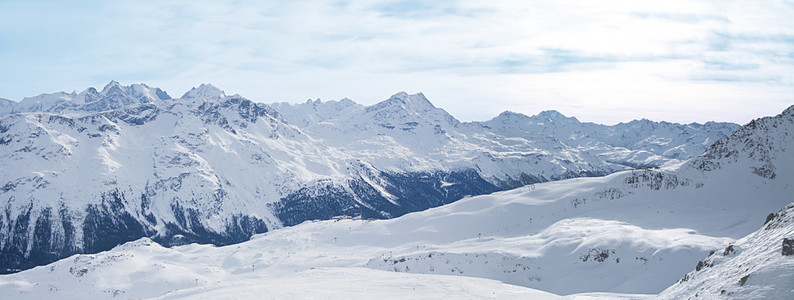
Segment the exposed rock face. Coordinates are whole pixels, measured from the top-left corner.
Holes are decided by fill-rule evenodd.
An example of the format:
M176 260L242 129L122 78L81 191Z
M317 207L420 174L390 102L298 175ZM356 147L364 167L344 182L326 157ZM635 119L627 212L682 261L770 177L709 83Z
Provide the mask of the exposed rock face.
M782 249L781 253L783 256L787 256L794 255L794 238L791 239L787 238L783 238L782 243Z

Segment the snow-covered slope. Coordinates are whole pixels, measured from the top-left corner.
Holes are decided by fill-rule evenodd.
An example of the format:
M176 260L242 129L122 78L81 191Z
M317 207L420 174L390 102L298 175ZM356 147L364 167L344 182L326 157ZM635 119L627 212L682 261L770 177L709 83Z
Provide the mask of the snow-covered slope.
M407 289L383 288L393 279L419 291L417 297L434 297L439 290L463 297L558 297L534 289L572 297L608 298L644 296L599 293L609 292L657 294L678 281L712 250L725 249L731 242L736 255L750 255L744 270L746 293L735 287L725 291L743 295L769 290L770 282L782 282L771 290L784 291L792 270L787 260L777 268L763 262L784 237L791 234L789 206L770 219L767 215L789 204L794 193L794 158L785 154L794 148L794 106L777 116L758 119L716 143L702 156L678 166L620 172L599 178L580 178L536 184L493 194L466 198L451 204L386 220L356 220L343 218L329 221L311 221L259 235L246 242L229 246L187 245L166 249L145 238L99 254L74 256L49 265L0 277L0 293L4 298L27 297L83 298L88 297L159 297L172 298L223 295L240 298L265 292L298 297L331 287L345 277L356 283L356 289L340 287L332 297L347 298L363 291L381 292L384 297L411 297ZM661 295L676 298L704 286L720 287L716 280L732 283L731 278L703 274L688 275L695 286L677 285ZM720 274L744 262L708 259L704 261ZM767 230L735 242L763 225ZM529 288L508 287L483 278ZM763 280L776 274L784 274L773 281ZM448 276L474 277L456 281ZM475 289L472 285L487 287L491 292ZM318 285L305 285L302 280L310 280ZM708 293L721 292L709 287ZM304 289L296 293L289 288ZM443 287L430 288L433 283Z
M666 299L714 299L719 298L752 299L787 299L794 295L794 202L774 214L770 214L761 228L753 233L723 248L709 253L708 257L698 262L694 271L687 274L675 284L661 293L659 298Z

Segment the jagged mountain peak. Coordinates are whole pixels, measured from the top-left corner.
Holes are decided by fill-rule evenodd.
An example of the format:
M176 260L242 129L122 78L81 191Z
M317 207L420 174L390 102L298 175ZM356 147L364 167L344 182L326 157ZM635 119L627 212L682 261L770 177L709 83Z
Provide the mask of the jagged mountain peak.
M115 90L116 91L120 92L124 89L123 88L119 82L114 80L111 80L103 89L100 94L107 94Z
M152 98L158 98L161 100L171 100L172 98L168 93L159 88L153 88L145 84L141 83L142 84L132 84L130 87L135 93L142 94L146 93L151 94Z
M516 125L529 124L537 124L542 125L548 123L552 124L563 123L580 123L575 117L568 117L555 110L546 110L541 112L536 115L530 116L520 113L507 110L503 112L496 117L486 122L492 124L501 123L505 125L516 123Z
M545 111L541 111L537 116L551 118L558 119L562 118L566 118L566 116L556 110L543 110Z
M380 110L389 107L400 107L405 110L417 112L425 112L436 108L422 93L410 94L402 91L393 95L388 99L372 106L368 108L368 111Z
M348 107L357 105L361 105L348 98L346 97L339 100L328 100L324 101L320 98L314 99L308 99L303 103L295 104L299 106L306 105L316 107L325 105L326 106L335 106ZM290 105L289 103L283 102L281 103L275 103L279 105L279 106L284 105Z
M771 117L765 117L753 120L727 136L718 140L709 147L703 155L689 162L689 166L704 171L712 171L730 165L739 165L749 168L753 174L772 180L782 173L788 173L789 169L778 168L774 161L781 153L785 153L787 149L794 147L794 135L789 133L794 131L794 104L778 115Z
M619 124L624 124L629 126L633 126L654 127L658 127L663 122L658 122L650 120L646 118L641 118L643 119L629 121L628 123L621 123ZM666 123L669 124L671 123Z
M123 85L117 81L112 80L103 88L101 92L98 92L92 87L85 91L105 97L124 97L143 98L153 100L168 100L172 98L164 91L158 88L154 88L142 83L138 84L132 84L128 86Z
M521 126L527 124L531 121L530 117L524 114L508 110L506 110L495 117L489 120L481 123L484 125L490 127Z
M729 127L736 126L737 128L735 129L738 129L739 125L734 123L728 122L706 121L708 122L706 122L702 124L695 122L686 125L689 125L687 126L698 127L702 126L705 127L714 127L712 128Z
M308 99L302 103L292 104L285 102L272 103L271 106L278 111L287 122L293 125L303 128L327 121L338 119L364 109L364 106L346 98L337 101L333 100L323 101L318 98L314 100Z
M575 117L568 117L555 110L546 110L541 112L536 115L530 116L520 113L507 110L503 112L499 115L484 123L493 126L499 124L504 126L542 125L544 126L548 125L570 124L580 123Z
M97 88L91 87L90 87L88 88L81 93L83 93L93 95L98 95L101 93L95 89Z
M511 110L507 110L501 113L496 117L493 119L500 118L528 118L528 116L524 114L516 112L510 111Z
M460 122L444 110L436 107L422 93L410 94L403 92L398 92L386 100L366 108L367 119L377 122L386 122L385 126L390 128L392 123L397 124L397 123L414 122L443 126L456 126Z
M200 86L192 88L181 97L183 99L218 99L226 97L224 91L216 87L211 84L202 83Z
M531 117L539 122L560 122L579 123L578 119L574 117L568 117L559 112L555 110L546 110L542 111L536 115Z
M271 105L284 116L288 123L304 128L323 122L330 121L336 122L336 125L346 124L352 126L369 126L362 124L374 122L389 127L396 124L420 122L419 123L454 125L460 122L443 110L434 106L423 93L409 94L403 91L395 94L385 100L370 106L365 106L347 98L324 101L320 99L308 99L304 102L296 104L291 104L284 102L275 103Z
M436 108L426 97L421 91L415 94L408 94L405 92L399 92L390 98L398 98L402 100L406 103L409 103L413 105L434 108Z
M51 107L50 111L97 112L118 109L133 105L171 99L167 93L158 88L153 88L143 84L134 84L127 86L123 85L117 81L113 80L108 83L101 91L97 91L94 87L90 87L79 94L75 95L73 102Z

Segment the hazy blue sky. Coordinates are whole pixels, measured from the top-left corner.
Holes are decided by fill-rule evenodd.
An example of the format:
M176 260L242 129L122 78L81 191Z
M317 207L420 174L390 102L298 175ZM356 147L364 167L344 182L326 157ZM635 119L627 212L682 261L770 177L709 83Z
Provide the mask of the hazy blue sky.
M550 108L586 121L613 123L639 118L685 122L714 120L744 123L755 117L776 114L794 103L794 1L416 1L196 1L0 1L0 97L16 100L46 92L81 90L91 86L100 88L113 79L125 84L142 83L162 88L175 98L199 83L212 83L230 94L237 93L259 102L302 102L309 98L338 99L345 97L370 105L399 91L422 92L435 104L463 121L488 119L507 109L531 115Z

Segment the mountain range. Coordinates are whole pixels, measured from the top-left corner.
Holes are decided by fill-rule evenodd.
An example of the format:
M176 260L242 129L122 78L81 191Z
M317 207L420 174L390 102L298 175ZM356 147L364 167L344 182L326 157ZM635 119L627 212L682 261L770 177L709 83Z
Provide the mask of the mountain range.
M252 235L312 220L346 215L366 219L386 219L455 202L462 198L512 189L530 184L586 176L601 176L624 170L677 165L704 152L713 143L740 127L732 123L680 124L642 120L608 126L582 122L548 110L532 117L508 111L486 122L461 122L431 103L423 94L398 93L376 105L365 106L348 99L328 101L311 100L298 105L256 103L236 94L230 96L212 85L203 84L176 98L142 83L125 86L113 81L99 91L91 87L82 92L45 94L15 102L4 100L0 106L0 194L0 268L4 273L20 271L79 253L96 253L145 236L167 247L195 242L225 245L247 241ZM718 168L719 164L703 163L705 169ZM770 167L759 166L758 172L766 172Z
M0 294L4 298L207 298L230 297L301 298L398 297L406 298L671 299L693 298L786 299L794 288L794 155L794 105L776 116L759 118L719 138L707 134L717 124L687 125L642 121L612 126L590 125L548 111L532 117L507 112L486 123L459 123L418 95L399 94L369 108L346 100L299 104L249 105L236 96L196 101L184 96L170 104L139 104L125 109L77 117L116 121L118 135L96 137L95 145L106 144L107 157L119 164L102 178L118 178L110 186L121 186L119 178L128 162L118 157L136 145L143 160L152 159L153 168L129 175L156 173L162 181L169 174L187 174L182 184L120 202L119 210L145 203L149 210L126 210L133 221L136 211L153 220L149 234L96 254L81 254L14 274L0 276ZM205 209L203 200L185 201L183 188L199 189L204 182L193 177L215 175L225 192L216 216L232 215L237 220L262 220L254 204L237 199L230 186L246 188L244 178L256 183L274 173L243 171L233 157L248 157L239 140L268 131L274 134L251 142L271 155L273 168L302 157L283 169L299 170L290 180L325 182L324 186L311 183L299 186L306 198L292 201L283 197L263 206L273 212L263 224L293 225L259 234L244 242L220 247L199 244L175 245L167 230L180 230L182 242L203 238L192 224L214 224L191 213L197 223L176 224L162 232L156 227L179 213L154 209L164 200ZM446 203L429 203L434 208L402 213L383 209L355 189L351 173L395 207L435 199L463 183L476 191ZM323 197L343 198L347 187L359 205L371 205L371 216L341 205L324 207L340 215L289 222L279 211L295 213L331 203ZM307 163L311 153L346 155L363 166L328 175ZM613 158L632 151L660 157L659 164L632 168ZM171 136L191 124L208 130L206 142L191 144ZM9 120L49 120L52 114L36 113L3 117L4 134L22 128ZM43 178L16 185L37 187L28 196L57 184L51 177L69 177L41 172ZM188 152L176 167L171 162L173 154L158 147ZM698 141L709 143L700 154L688 158ZM693 138L660 135L685 129ZM498 191L474 189L466 178ZM414 198L393 191L403 183ZM492 160L462 159L485 152ZM140 126L147 126L149 135L132 135ZM48 126L50 140L71 140L51 133ZM122 142L121 136L136 136L135 142ZM148 148L149 139L167 141ZM85 207L98 207L97 202L84 201ZM40 163L56 172L59 165ZM256 178L230 177L237 172ZM161 129L180 120L184 125ZM204 162L184 163L199 156ZM215 104L218 110L197 108ZM101 180L80 175L77 180ZM284 146L277 157L274 145ZM613 133L623 125L627 133ZM18 189L5 191L17 197ZM82 145L92 140L80 136ZM78 209L64 215L79 215Z

